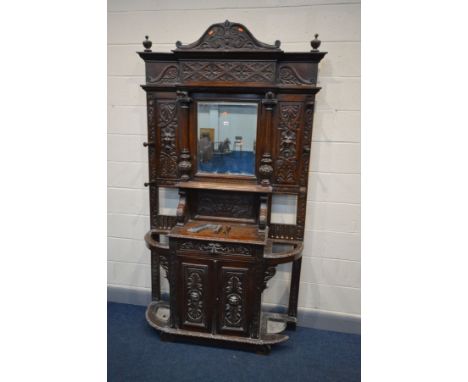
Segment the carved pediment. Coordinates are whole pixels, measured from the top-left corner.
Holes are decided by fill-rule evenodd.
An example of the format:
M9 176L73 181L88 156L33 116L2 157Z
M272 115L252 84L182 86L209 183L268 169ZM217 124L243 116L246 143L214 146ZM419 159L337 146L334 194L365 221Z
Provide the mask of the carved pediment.
M176 42L177 49L175 51L217 51L224 50L247 51L253 51L258 50L279 52L280 43L279 39L272 45L261 42L254 37L251 33L244 25L226 20L224 23L219 23L211 25L205 32L200 39L190 44L184 45L179 41Z

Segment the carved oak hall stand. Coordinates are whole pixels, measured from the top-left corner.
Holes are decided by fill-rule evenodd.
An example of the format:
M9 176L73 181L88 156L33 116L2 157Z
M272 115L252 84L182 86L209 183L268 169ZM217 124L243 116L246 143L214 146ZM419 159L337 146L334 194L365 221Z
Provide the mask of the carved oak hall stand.
M192 339L253 345L257 350L268 352L271 345L285 341L289 338L281 332L287 328L295 329L306 209L308 173L315 97L320 88L316 86L318 64L326 53L317 51L320 43L316 36L310 52L286 53L280 49L280 42L270 45L258 41L242 24L227 21L209 27L199 40L186 46L177 41L176 49L169 53L152 52L148 36L143 43L145 50L138 53L145 62L147 83L142 86L147 95L148 133L149 181L151 231L144 237L151 252L152 300L145 315L149 324L160 331L163 339L180 337ZM288 311L284 314L261 312L261 297L269 279L274 276L276 265L292 261L292 272ZM296 224L271 223L272 198L279 194L292 195L297 204ZM177 189L179 194L176 216L160 214L159 193L161 188ZM161 299L160 268L169 282L169 301Z

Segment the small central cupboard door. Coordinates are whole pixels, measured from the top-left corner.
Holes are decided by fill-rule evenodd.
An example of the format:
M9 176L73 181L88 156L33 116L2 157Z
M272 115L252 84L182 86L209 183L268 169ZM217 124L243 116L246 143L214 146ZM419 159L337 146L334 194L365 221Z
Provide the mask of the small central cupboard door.
M249 331L250 313L251 308L249 298L252 285L252 269L245 263L231 263L226 261L217 264L218 268L217 274L218 278L218 285L217 290L218 294L217 301L217 332L225 334L248 335Z
M213 291L211 278L213 274L213 261L180 256L179 260L178 285L180 285L178 298L180 317L180 327L183 329L207 332L211 331Z

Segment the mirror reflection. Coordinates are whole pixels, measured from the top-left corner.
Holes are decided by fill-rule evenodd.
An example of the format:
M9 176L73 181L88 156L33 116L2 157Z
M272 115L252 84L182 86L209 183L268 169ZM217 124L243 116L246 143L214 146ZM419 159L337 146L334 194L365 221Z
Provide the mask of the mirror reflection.
M198 102L198 171L203 173L249 175L255 175L255 161L257 118L257 104L253 103L229 102Z

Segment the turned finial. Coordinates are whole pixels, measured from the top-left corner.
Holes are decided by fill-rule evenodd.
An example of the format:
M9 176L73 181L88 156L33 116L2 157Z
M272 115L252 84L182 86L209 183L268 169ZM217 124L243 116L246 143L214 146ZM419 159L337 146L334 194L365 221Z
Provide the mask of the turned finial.
M146 34L145 39L142 43L145 48L145 52L151 52L152 43L148 38L150 37L148 36Z
M318 34L313 35L315 36L314 40L311 41L311 45L313 49L312 51L318 51L318 49L321 44L321 40L318 39Z

